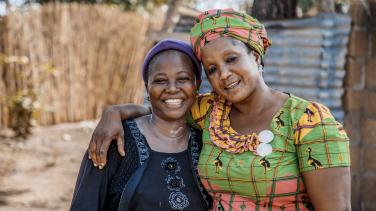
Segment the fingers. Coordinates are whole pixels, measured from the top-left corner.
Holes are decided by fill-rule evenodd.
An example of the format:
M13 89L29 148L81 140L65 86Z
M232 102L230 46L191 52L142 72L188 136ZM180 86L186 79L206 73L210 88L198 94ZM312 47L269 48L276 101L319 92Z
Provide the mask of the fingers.
M112 138L108 137L107 137L100 142L102 143L98 148L98 144L97 147L96 155L99 162L98 165L101 170L106 164L107 162L107 153L110 145L112 141Z
M119 135L118 137L117 135L117 149L120 155L124 157L125 156L124 143L124 137L123 135Z
M97 167L98 165L98 163L96 155L96 145L95 136L93 135L90 142L89 147L89 157L92 161L94 166Z

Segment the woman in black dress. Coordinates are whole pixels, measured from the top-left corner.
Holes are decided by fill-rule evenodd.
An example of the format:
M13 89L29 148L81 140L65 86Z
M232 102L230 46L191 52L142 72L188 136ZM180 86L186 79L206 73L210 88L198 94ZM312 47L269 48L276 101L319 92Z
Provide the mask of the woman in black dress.
M186 115L193 103L200 83L201 67L189 45L183 42L175 40L165 40L160 42L150 50L143 63L142 74L151 104L152 114L135 119L123 121L126 154L123 158L117 153L116 144L111 145L108 157L110 161L102 171L92 165L87 152L84 156L79 173L70 210L138 210L193 210L197 211L208 210L210 201L205 190L203 189L196 171L198 158L202 145L200 132L187 125L185 119Z

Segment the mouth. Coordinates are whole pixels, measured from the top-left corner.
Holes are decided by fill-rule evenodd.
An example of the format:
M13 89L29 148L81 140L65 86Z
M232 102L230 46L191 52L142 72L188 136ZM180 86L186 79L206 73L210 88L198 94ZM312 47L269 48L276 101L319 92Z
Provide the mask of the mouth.
M163 100L163 101L168 107L173 108L177 108L181 107L184 101L183 99L165 99L167 100Z
M234 88L240 83L240 79L239 81L237 81L227 84L224 88L225 90L229 90Z

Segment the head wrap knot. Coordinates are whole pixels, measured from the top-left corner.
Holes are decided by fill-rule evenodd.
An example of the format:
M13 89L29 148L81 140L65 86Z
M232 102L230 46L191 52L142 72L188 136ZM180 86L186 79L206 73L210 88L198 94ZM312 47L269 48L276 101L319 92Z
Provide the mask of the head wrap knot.
M265 54L267 49L272 43L267 37L267 33L263 24L256 19L244 13L234 11L233 9L217 9L206 11L197 16L195 20L195 24L192 28L190 34L192 47L195 52L197 57L201 60L201 55L200 48L204 46L211 41L221 37L230 37L242 41L258 53L262 58Z

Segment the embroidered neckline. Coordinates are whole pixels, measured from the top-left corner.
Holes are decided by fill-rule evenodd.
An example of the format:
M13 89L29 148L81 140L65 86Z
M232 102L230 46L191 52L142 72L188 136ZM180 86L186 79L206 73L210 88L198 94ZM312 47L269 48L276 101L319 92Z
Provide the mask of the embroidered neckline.
M229 115L231 108L231 104L226 101L219 96L217 96L213 103L213 109L210 115L210 129L209 131L212 142L217 146L228 152L236 154L242 153L246 151L250 151L255 153L257 147L260 143L258 137L256 133L245 135L238 134L236 131L231 128L230 123Z
M231 110L231 103L220 97L221 96L216 96L213 102L212 111L210 115L209 128L209 132L211 140L216 146L222 149L227 152L235 154L239 154L244 152L249 151L258 156L257 148L261 143L258 133L245 134L245 135L237 133L231 126L230 119L229 115ZM289 100L288 99L277 114L280 112ZM275 116L273 116L272 123L274 120Z

